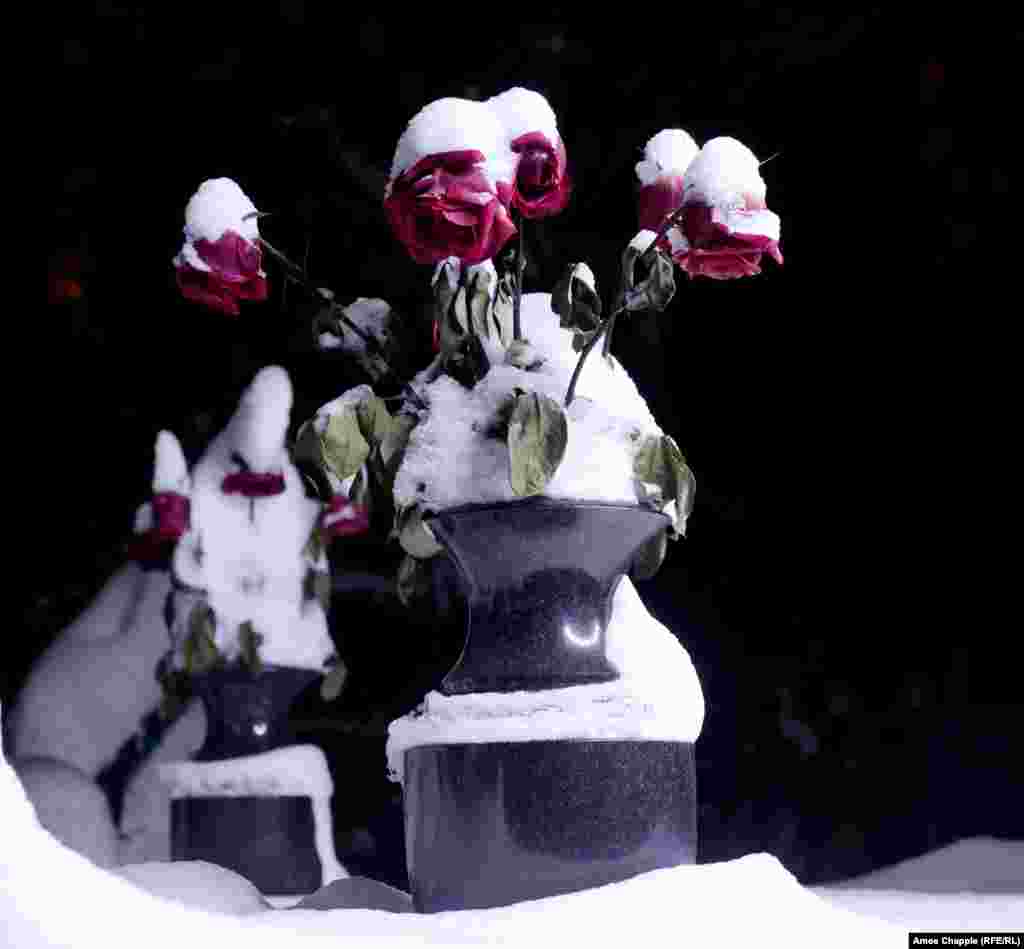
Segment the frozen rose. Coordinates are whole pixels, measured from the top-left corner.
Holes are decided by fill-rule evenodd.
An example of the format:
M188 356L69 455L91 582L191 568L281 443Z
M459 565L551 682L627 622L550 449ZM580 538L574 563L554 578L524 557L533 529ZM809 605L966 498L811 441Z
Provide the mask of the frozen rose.
M682 129L665 129L653 136L645 145L643 160L637 163L635 170L639 181L638 209L639 229L659 232L667 215L681 206L684 192L684 176L692 160L697 156L699 149L693 138Z
M133 560L143 563L153 563L166 560L174 546L189 527L190 502L188 497L176 492L168 491L155 494L149 504L144 506L145 523L138 526L136 533L128 545L127 554Z
M391 183L385 202L385 209L393 231L415 261L420 264L434 264L448 257L456 257L469 265L492 258L516 232L502 197L508 200L512 196L507 188L498 189L483 168L487 157L478 150L459 150L429 155L420 159Z
M226 231L215 243L202 239L187 244L175 261L177 285L186 298L228 315L236 316L240 314L239 301L266 301L268 294L267 278L261 269L261 248L233 231Z
M515 206L526 218L533 219L547 217L561 212L568 203L572 185L567 171L566 148L559 138L556 144L540 132L531 132L516 138L511 144L512 149L518 156L514 201Z
M778 215L767 208L765 184L759 173L759 163L751 150L735 139L723 137L709 140L690 164L684 176L683 208L678 225L669 231L668 238L673 259L690 277L701 276L722 280L758 274L764 253L781 265L783 260L779 245L781 224Z
M268 295L266 277L261 268L261 250L257 223L258 213L253 203L231 178L205 180L189 201L185 213L185 243L174 261L177 283L184 297L229 315L239 315L239 301L263 301Z

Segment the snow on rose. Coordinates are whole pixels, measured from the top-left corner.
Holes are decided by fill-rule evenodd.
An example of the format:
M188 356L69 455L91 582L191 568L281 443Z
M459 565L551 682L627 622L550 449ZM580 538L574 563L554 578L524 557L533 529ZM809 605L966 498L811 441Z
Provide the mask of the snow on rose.
M255 207L236 182L228 178L205 180L187 204L185 215L185 241L174 261L177 285L185 298L231 316L240 315L240 301L264 301L268 295L266 276L261 268L262 258Z

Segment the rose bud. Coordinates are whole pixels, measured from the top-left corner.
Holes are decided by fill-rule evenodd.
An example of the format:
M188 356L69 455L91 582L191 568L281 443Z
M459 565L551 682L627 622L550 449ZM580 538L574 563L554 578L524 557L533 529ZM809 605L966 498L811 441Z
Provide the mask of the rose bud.
M450 97L429 104L412 119L398 144L383 204L393 231L417 264L434 264L451 255L470 265L493 257L516 232L507 210L513 194L514 163L504 147L501 123L484 104Z
M557 214L565 208L570 197L571 184L567 169L566 149L558 131L555 114L543 95L517 86L489 99L487 104L502 122L509 148L517 157L513 204L526 218L535 219Z
M690 277L701 276L722 280L758 274L762 255L766 253L780 265L784 261L779 247L780 218L766 207L766 186L760 175L758 160L748 148L735 139L724 137L707 142L684 174L683 213L678 226L671 229L668 234L673 259Z
M239 315L239 301L263 301L268 295L266 276L262 270L256 207L236 183L227 178L205 180L186 206L185 243L174 261L177 285L185 297L228 315Z

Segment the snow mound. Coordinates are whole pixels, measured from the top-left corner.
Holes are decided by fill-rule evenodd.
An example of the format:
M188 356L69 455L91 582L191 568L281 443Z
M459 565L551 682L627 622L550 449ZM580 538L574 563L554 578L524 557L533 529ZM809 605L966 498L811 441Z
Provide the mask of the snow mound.
M930 893L952 893L959 892L1024 894L1024 841L979 837L958 841L938 850L834 885L839 888L874 890L911 890Z
M178 439L170 431L159 431L156 442L154 474L152 488L154 493L171 492L188 495L190 482L186 461Z
M292 387L286 371L273 365L260 371L242 397L238 409L226 428L211 443L192 472L191 525L175 549L173 567L176 577L189 587L205 592L216 617L215 644L229 662L240 655L239 627L248 621L263 639L258 652L265 663L320 670L334 650L322 606L304 596L304 585L311 563L304 551L321 512L321 504L306 497L299 473L290 460L285 443L292 401ZM245 471L282 477L284 492L255 498L223 490L225 478Z
M229 869L203 861L183 861L174 863L151 862L123 866L114 871L118 877L155 896L199 909L236 916L242 916L268 911L272 906L248 879Z
M43 758L19 758L14 763L15 772L20 780L42 826L63 844L101 867L114 867L117 862L118 837L104 792L87 774L64 762Z
M412 747L453 742L472 743L566 739L626 739L695 742L700 733L704 716L703 692L689 656L672 633L648 613L628 576L621 581L614 597L612 614L607 633L607 656L620 673L618 681L535 692L487 693L445 696L435 691L429 693L420 709L390 724L387 748L389 773L395 781L402 781L405 751Z
M491 432L501 409L517 387L527 392L536 392L562 403L579 355L572 349L572 331L561 329L557 315L551 311L549 293L533 293L522 297L522 334L546 361L538 370L526 371L504 363L505 351L494 341L482 339L492 369L471 391L445 374L428 384L414 380L417 390L430 403L430 410L413 431L393 488L396 505L416 503L435 511L462 504L515 500L509 473L508 443ZM628 372L613 358L610 363L596 353L587 361L580 376L573 403L567 411L568 443L564 459L543 493L544 497L637 504L633 473L634 433L662 434Z
M93 777L115 756L121 745L133 735L141 719L159 702L161 692L152 672L169 645L162 609L171 583L165 571L145 571L131 563L114 574L87 609L59 635L33 666L10 717L10 737L17 756L49 758L64 762Z

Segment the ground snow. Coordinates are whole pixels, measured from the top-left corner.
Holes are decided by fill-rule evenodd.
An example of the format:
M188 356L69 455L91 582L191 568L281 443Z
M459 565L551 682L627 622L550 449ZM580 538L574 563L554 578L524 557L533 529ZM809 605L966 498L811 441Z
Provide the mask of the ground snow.
M188 495L190 483L186 461L178 439L170 432L165 430L159 432L156 440L154 472L152 487L153 493L172 492Z
M396 477L394 492L396 505L419 504L434 511L466 503L515 500L510 481L508 443L487 434L514 388L541 393L562 404L578 355L572 350L572 331L560 329L558 317L551 309L549 293L526 294L522 301L522 333L546 360L539 370L527 372L504 363L505 350L491 340L482 340L492 365L489 374L470 391L445 374L425 385L421 377L413 383L431 408L411 434L405 457ZM544 491L544 497L636 504L631 433L662 434L642 397L622 365L593 352L580 375L575 400L568 410L568 443L564 459Z
M451 742L468 743L565 739L629 739L695 742L700 733L704 716L704 702L700 684L689 656L673 634L648 613L628 576L621 581L613 600L613 611L607 631L607 655L622 677L609 683L533 692L487 693L445 696L435 691L428 694L421 709L390 724L387 750L389 772L394 780L402 780L405 751L413 747Z

